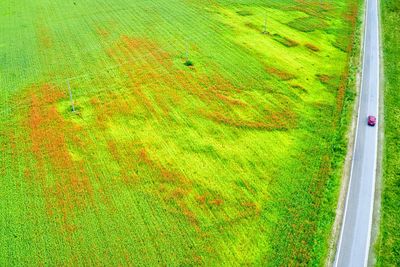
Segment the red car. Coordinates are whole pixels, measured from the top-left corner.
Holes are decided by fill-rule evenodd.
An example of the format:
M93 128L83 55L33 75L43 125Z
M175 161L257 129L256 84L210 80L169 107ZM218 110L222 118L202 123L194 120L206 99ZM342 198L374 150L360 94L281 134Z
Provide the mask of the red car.
M368 125L371 126L375 126L376 122L376 117L371 115L369 116L368 117Z

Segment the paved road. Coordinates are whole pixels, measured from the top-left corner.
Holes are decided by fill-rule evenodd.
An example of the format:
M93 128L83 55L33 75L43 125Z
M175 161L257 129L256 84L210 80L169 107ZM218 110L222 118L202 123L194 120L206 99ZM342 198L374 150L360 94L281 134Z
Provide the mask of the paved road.
M368 257L371 239L371 231L374 197L378 146L378 124L374 127L367 126L367 115L374 115L378 118L380 66L379 15L378 0L367 0L366 7L365 27L363 57L362 80L360 92L360 102L356 132L356 137L351 169L351 173L345 208L343 222L338 245L334 266L343 267L351 267L366 266L368 262Z

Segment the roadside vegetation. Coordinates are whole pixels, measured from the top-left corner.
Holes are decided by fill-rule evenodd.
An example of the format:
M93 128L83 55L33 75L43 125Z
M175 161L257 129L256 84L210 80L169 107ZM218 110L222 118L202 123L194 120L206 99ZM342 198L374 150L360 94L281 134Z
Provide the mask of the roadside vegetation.
M0 265L17 265L23 263L35 265L206 265L269 265L274 266L323 265L328 252L328 243L334 218L343 159L346 152L346 132L350 116L349 111L354 95L351 64L358 8L357 2L351 0L323 1L284 0L150 1L23 1L0 2L0 23L5 26L0 37L0 154L0 215ZM68 82L76 112L71 112Z
M399 92L400 84L400 2L395 0L381 0L383 39L384 73L384 141L383 164L383 180L381 210L380 230L378 242L376 247L377 253L377 266L400 266L400 215L399 211L400 203L400 96Z

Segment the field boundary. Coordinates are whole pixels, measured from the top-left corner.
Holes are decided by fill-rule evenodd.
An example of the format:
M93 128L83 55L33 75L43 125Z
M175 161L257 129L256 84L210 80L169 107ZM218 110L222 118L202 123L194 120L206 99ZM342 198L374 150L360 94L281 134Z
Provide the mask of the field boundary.
M341 226L342 224L347 193L349 185L350 174L354 149L356 134L355 130L357 125L359 104L360 102L359 96L360 96L361 68L363 57L363 50L365 30L365 2L359 0L359 13L358 11L355 33L356 38L354 47L358 49L358 53L352 53L348 63L357 62L354 72L355 79L355 91L356 95L352 108L351 123L350 123L346 134L348 141L346 154L340 182L340 190L337 204L335 220L332 229L329 245L328 256L325 263L325 266L332 266L335 258L337 245L339 239Z

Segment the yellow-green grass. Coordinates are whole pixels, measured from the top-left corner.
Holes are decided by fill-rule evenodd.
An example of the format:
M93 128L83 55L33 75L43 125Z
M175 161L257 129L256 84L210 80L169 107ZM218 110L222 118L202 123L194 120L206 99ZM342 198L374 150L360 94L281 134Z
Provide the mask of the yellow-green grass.
M0 4L0 23L5 26L0 37L0 86L2 93L0 98L1 204L0 261L2 265L31 264L70 265L74 264L133 265L273 265L324 264L337 195L338 180L345 144L343 134L347 120L346 103L352 96L346 91L349 54L352 50L357 6L353 1L339 0L333 4L326 1L182 1L39 1L4 2ZM77 112L71 113L67 79L70 83ZM265 14L267 18L267 32L262 34ZM194 65L185 67L186 55Z
M384 134L383 171L383 180L381 210L380 231L376 248L377 252L377 266L400 266L400 236L398 230L400 226L399 203L400 205L400 145L399 141L400 129L400 99L398 91L400 86L400 81L399 77L400 73L400 37L399 35L400 27L398 23L400 19L400 2L391 0L381 0L382 20L384 67L384 115L385 119L384 124Z

